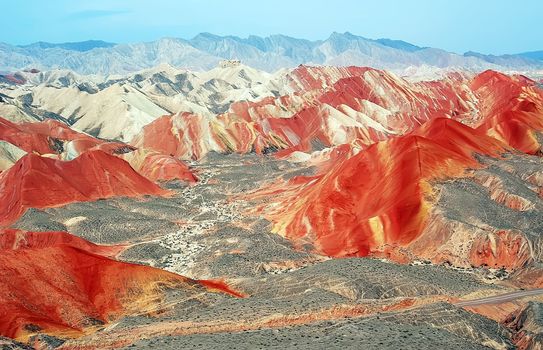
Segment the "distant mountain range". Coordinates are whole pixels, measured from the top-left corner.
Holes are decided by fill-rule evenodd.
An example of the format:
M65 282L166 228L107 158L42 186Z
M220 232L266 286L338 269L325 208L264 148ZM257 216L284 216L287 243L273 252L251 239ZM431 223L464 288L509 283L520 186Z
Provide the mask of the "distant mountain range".
M497 56L468 52L462 55L435 48L421 47L400 40L382 39L374 40L351 34L334 32L325 40L312 41L280 35L274 35L267 37L251 36L244 38L233 36L220 36L207 33L202 33L189 40L174 38L163 38L155 41L126 44L117 44L94 40L74 43L65 43L55 44L42 42L21 46L0 43L0 71L14 71L33 68L43 70L60 69L69 69L82 74L124 74L166 63L177 67L195 70L207 70L214 67L223 59L238 59L247 65L270 72L303 64L346 66L350 65L367 66L384 69L401 69L425 66L441 68L458 68L476 71L487 69L528 71L543 69L543 51Z
M27 45L22 45L17 47L28 49L48 49L57 48L66 50L83 52L91 50L97 48L103 48L112 47L116 45L115 43L111 43L99 40L86 40L88 41L78 42L58 43L38 42Z

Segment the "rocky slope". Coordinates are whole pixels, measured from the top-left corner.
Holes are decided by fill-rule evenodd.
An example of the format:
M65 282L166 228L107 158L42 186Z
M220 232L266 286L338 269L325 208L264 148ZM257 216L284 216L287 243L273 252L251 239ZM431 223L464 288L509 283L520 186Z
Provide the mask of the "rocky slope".
M154 151L139 149L117 142L105 142L88 135L74 131L64 124L53 120L48 120L43 122L15 124L0 118L0 138L2 145L0 160L3 167L0 173L0 194L3 199L0 204L0 226L5 227L14 221L29 208L40 208L56 206L77 201L85 201L101 199L113 196L165 195L169 193L154 183L160 181L179 180L191 183L197 182L197 178L183 162L168 155ZM40 194L49 193L45 196Z
M530 217L540 213L539 186L529 180L536 177L538 160L521 154L539 154L541 147L538 140L543 112L543 93L532 82L522 77L515 78L489 71L476 76L470 83L461 85L467 100L463 103L448 99L452 111L447 119L437 118L445 109L433 114L430 108L423 109L429 114L415 112L414 116L430 120L415 129L409 112L397 114L407 120L399 125L412 132L375 143L354 155L343 153L316 176L295 178L287 182L281 181L259 193L254 197L275 195L277 201L263 210L275 224L274 231L302 245L309 243L318 251L331 256L350 256L383 255L400 261L425 260L451 263L458 266L496 266L514 270L541 261L541 236L532 233L535 224ZM449 199L450 185L461 177L465 185L485 191L494 205L469 213L448 213L452 208L441 204ZM514 211L506 216L519 215L512 226L492 219L493 213L499 210ZM338 95L346 102L354 93ZM474 214L486 209L491 217ZM404 102L404 111L413 108Z
M157 118L140 128L130 143L106 140L71 128L62 114L39 122L14 123L0 118L0 165L0 225L0 260L5 278L0 284L0 332L6 346L67 349L164 348L319 348L346 348L411 349L449 347L472 349L537 349L541 335L539 303L543 292L542 183L541 137L543 110L543 92L535 80L493 71L448 73L433 81L403 78L386 71L361 67L301 67L273 76L237 65L182 77L165 67L116 80L87 82L89 97L116 85L146 90L144 96L169 96L185 105L195 96L201 96L193 109ZM75 74L66 81L50 74L24 73L27 83L8 85L15 89L57 86L58 93L82 83ZM116 122L104 119L104 134ZM244 93L254 92L250 101Z

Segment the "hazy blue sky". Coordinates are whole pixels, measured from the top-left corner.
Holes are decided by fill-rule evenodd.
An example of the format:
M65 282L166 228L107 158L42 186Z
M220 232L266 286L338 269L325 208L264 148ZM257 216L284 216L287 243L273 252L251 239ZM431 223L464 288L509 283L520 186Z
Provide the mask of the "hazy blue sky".
M250 34L260 35L281 34L310 39L326 39L332 31L342 32L347 31L370 38L386 38L401 39L418 45L436 47L460 53L470 50L496 54L543 50L543 0L370 0L315 0L307 1L285 0L254 1L244 0L149 0L95 0L91 1L57 0L10 0L2 2L2 29L0 33L0 41L15 44L25 44L37 41L61 42L99 39L115 42L148 41L167 36L172 37L190 38L200 32L209 32L223 35L227 34L245 37Z

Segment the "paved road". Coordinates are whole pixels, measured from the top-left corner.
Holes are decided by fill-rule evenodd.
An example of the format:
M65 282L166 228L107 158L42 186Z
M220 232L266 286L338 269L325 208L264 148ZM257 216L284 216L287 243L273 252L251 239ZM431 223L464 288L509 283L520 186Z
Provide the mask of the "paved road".
M538 288L540 289L523 290L502 294L494 296L477 299L471 300L461 301L454 304L460 307L472 306L476 306L486 304L498 304L521 298L529 296L533 296L543 294L543 288Z

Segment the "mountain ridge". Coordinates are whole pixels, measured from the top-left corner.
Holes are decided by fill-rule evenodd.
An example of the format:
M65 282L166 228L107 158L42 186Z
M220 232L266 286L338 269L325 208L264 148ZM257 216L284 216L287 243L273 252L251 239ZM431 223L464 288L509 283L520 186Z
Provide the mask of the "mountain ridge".
M442 68L452 67L478 71L489 69L506 70L504 69L527 70L543 69L543 62L538 51L516 54L497 56L471 52L459 54L437 48L423 47L404 41L385 38L377 39L370 39L347 32L341 33L334 32L325 40L311 40L296 38L280 34L263 37L251 35L246 38L231 35L223 36L207 33L201 33L189 39L166 37L154 41L116 44L98 40L58 44L43 42L17 46L0 42L0 71L12 71L35 68L43 70L54 69L70 69L82 74L124 74L166 63L176 66L196 70L207 70L214 67L223 59L239 59L246 64L255 68L270 72L303 64L347 66L351 65L366 66L383 69L397 69L425 65Z
M23 48L36 48L41 49L56 48L60 48L68 50L76 51L80 51L82 52L91 50L97 48L103 48L112 47L118 44L99 40L84 40L86 41L74 42L55 43L40 41L36 42L26 45L17 45L18 47Z

